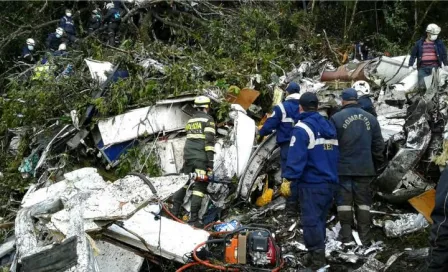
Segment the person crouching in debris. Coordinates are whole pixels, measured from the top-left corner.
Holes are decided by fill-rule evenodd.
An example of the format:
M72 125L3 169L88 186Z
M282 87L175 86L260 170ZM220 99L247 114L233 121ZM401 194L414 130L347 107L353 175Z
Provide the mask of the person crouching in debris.
M116 40L116 35L118 31L121 22L121 18L120 11L117 7L114 6L114 3L108 3L106 6L107 10L108 10L106 15L104 18L104 24L107 25L108 35L108 45L113 46L115 46Z
M22 49L21 59L25 62L29 64L33 64L37 62L36 61L34 58L33 53L35 47L35 43L34 39L30 38L29 37L26 41L26 44Z
M89 19L88 28L88 33L90 34L92 33L101 27L101 15L99 10L97 9L93 9L95 10L92 10L91 18Z
M335 125L337 130L340 154L338 166L339 184L339 188L336 199L338 215L341 225L340 237L342 242L347 243L352 242L352 232L353 218L352 205L356 204L356 217L360 239L364 245L369 241L370 221L370 210L372 194L371 195L370 184L376 174L376 169L383 165L384 159L383 155L384 143L379 124L376 118L369 113L361 109L361 106L357 102L357 91L351 87L343 91L341 96L342 100L342 107L341 111L332 116L331 120Z
M215 136L216 133L214 119L209 114L211 101L208 97L200 96L194 100L194 107L199 109L187 123L185 129L187 133L187 138L184 149L184 163L182 171L184 174L196 173L199 178L191 186L192 191L191 206L191 211L189 224L198 227L202 227L202 223L199 218L199 213L201 206L202 200L206 192L208 184L205 180L199 177L212 176L213 172ZM179 218L181 209L188 185L174 194L173 199L174 204L172 213Z
M410 70L412 71L417 68L418 72L418 85L420 90L426 90L424 78L432 74L432 69L441 67L443 65L448 65L446 48L442 40L438 38L439 33L441 32L441 28L435 24L429 24L426 29L426 37L423 37L419 40L416 43L412 50L408 65ZM417 63L415 67L414 65L415 61L417 58Z
M374 106L370 97L371 93L370 86L366 81L360 80L361 81L357 81L353 84L352 88L356 90L358 95L358 103L364 111L365 111L371 114L376 117L377 117L376 110L375 112Z
M295 124L299 119L299 109L300 87L296 82L290 82L287 86L285 90L288 94L284 102L274 107L273 113L266 121L262 128L260 129L259 134L260 138L270 134L275 130L277 131L276 138L277 143L280 148L281 163L281 171L283 174L285 170L292 130ZM291 183L290 188L291 194L288 198L287 211L290 216L297 216L298 212L298 203L297 188L295 183Z
M338 182L337 168L339 153L338 143L336 130L333 124L317 112L318 106L318 98L314 93L306 92L299 99L299 109L300 113L299 120L293 130L285 170L282 177L297 183L298 187L298 193L300 204L304 241L309 253L304 263L309 268L315 270L326 265L325 254L326 220L330 208L333 202L334 192L336 186Z
M431 214L433 222L430 233L430 248L425 269L421 270L427 272L437 272L448 271L448 223L446 210L448 210L448 168L445 168L436 187L435 206Z
M64 31L62 28L58 27L54 33L50 33L47 38L46 41L46 45L47 49L53 52L58 50L59 46L62 42L62 37L64 33Z
M67 37L69 43L73 43L76 42L76 30L75 23L72 17L72 12L70 9L66 9L65 14L60 20L59 23L59 27L63 29Z

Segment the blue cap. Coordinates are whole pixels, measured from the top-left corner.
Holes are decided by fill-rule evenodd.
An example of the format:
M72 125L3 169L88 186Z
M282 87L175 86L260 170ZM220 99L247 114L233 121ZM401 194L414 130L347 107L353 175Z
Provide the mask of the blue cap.
M358 98L357 91L353 88L348 88L344 90L343 91L341 95L342 100L347 101L356 101Z
M318 99L315 93L309 92L304 92L306 93L302 94L299 100L299 103L302 107L307 108L317 108L318 104Z
M297 93L300 93L300 87L297 83L293 82L291 82L287 85L286 90L289 94Z

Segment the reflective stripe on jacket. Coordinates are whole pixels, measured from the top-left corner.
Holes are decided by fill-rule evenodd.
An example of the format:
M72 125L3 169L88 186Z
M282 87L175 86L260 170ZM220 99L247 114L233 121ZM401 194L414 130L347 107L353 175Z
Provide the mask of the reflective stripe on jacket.
M293 129L288 155L286 169L282 176L287 179L298 183L298 187L328 188L328 186L332 186L338 182L338 175L337 170L339 154L339 147L335 128L332 124L317 112L306 112L301 114L300 119Z
M213 118L209 115L201 111L197 111L194 115L186 124L185 129L187 133L187 140L184 149L184 159L186 160L195 159L207 162L207 166L213 169L213 168L215 137L216 132L215 128L215 124Z
M299 104L298 99L301 95L296 93L288 96L284 102L274 107L272 115L268 118L260 131L260 136L265 136L271 134L275 129L277 132L277 143L281 144L282 143L290 141L293 128L295 124L299 119Z

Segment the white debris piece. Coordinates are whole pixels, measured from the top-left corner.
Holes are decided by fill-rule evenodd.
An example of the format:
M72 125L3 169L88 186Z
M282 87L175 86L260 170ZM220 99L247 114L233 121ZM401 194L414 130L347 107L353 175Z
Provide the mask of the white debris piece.
M429 224L422 214L417 214L407 213L409 214L404 214L399 217L401 218L394 221L386 220L384 224L384 230L387 237L398 237L410 233L426 228Z
M0 245L0 258L1 258L7 254L13 251L14 250L14 246L16 243L14 236L13 238L9 239L4 243Z
M230 114L229 112L229 117L234 120L234 126L231 130L226 138L218 140L215 146L215 158L214 169L215 179L230 179L235 176L239 177L243 174L249 160L252 150L255 137L255 124L254 120L247 116L245 111L239 104L232 104Z
M382 271L382 270L385 266L384 264L373 257L371 257L364 263L365 264L352 272L367 272Z
M249 197L254 183L259 175L267 164L268 159L276 148L276 135L277 134L273 133L256 149L250 158L245 170L242 176L240 177L239 184L236 195L247 201L251 197Z
M120 143L131 140L144 135L151 135L160 132L168 132L183 129L190 118L190 116L183 112L180 104L174 104L172 105L160 105L136 109L131 111L99 122L98 126L105 146L113 144Z
M151 57L140 62L139 64L146 69L151 68L149 67L153 68L159 72L163 74L165 73L165 66L161 63L156 60L152 59Z
M169 140L159 141L156 143L158 152L157 153L159 157L160 161L160 165L162 170L163 175L173 174L175 173L179 173L183 165L184 145L185 145L186 137L179 137Z
M156 217L152 211L159 207L153 205L145 207L123 223L124 228L129 230L141 237L147 244L152 252L165 258L179 262L184 264L185 260L184 255L190 253L199 244L207 240L209 236L208 232L204 230L195 229L188 225L180 223L164 217ZM127 244L132 245L141 249L147 250L145 246L140 239L117 225L111 225L103 234Z
M91 77L96 80L100 83L102 83L106 81L108 77L108 74L112 73L114 68L114 66L111 62L98 61L91 59L85 59L85 61L88 67L91 74Z
M370 80L381 79L388 85L397 83L399 82L410 73L406 59L409 56L403 56L392 58L383 56L379 58L371 61L370 63L366 65L365 72Z
M77 266L66 271L99 271L94 257L90 238L85 232L96 230L108 223L103 220L112 220L132 218L128 223L131 228L135 228L135 232L149 235L152 226L160 231L160 223L169 219L156 220L154 213L160 212L146 209L144 213L142 209L151 201L163 200L172 195L186 184L188 180L187 175L152 178L148 178L149 182L155 187L156 195L151 191L150 187L139 177L130 175L111 183L106 183L94 168L85 168L64 175L66 179L47 188L41 189L26 195L23 204L16 217L16 239L19 256L30 256L49 247L39 247L39 238L34 230L46 226L49 231L55 231L61 233L66 237L77 236ZM175 222L175 226L168 227L174 223L166 223L162 229L171 232L164 235L175 237L175 243L166 246L167 253L182 244L181 237L189 231L179 232L179 223ZM161 245L153 239L159 235L154 233L154 237L148 236L148 242L153 248L154 254L158 254L157 247ZM190 245L193 234L185 236L185 246ZM205 235L200 236L201 242L208 238L208 232L200 231ZM145 215L133 217L139 209ZM47 214L51 214L51 221L48 223L48 217L40 217ZM187 251L186 246L182 255L175 257L181 259ZM178 236L171 235L178 232ZM190 226L185 226L193 231ZM188 251L192 250L191 246Z
M142 265L144 260L143 258L131 252L109 243L102 241L94 241L100 253L96 257L100 271L109 272L124 272L122 271L131 272L136 272L140 271Z

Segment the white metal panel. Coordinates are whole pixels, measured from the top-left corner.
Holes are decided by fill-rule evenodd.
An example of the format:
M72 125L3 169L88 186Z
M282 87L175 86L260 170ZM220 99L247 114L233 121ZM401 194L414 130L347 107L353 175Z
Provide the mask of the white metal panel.
M142 108L131 111L99 122L98 126L105 146L108 145L129 141L145 134L151 135L161 131L165 131L168 132L183 129L190 117L181 110L181 105L177 104L172 105L160 105Z
M101 272L139 272L143 263L144 259L141 257L131 252L109 243L102 241L94 241L99 251L98 257L97 255L96 258L99 268Z
M107 75L108 73L112 73L114 67L112 63L108 62L98 61L90 59L85 59L85 61L88 67L91 74L91 77L96 80L100 83L102 83L107 80L108 76Z
M189 225L180 223L170 219L163 217L157 220L152 212L158 209L158 206L153 205L146 207L135 214L130 218L124 222L124 227L142 237L149 246L149 249L155 254L160 255L165 258L174 260L181 263L185 263L184 255L190 253L199 244L209 239L209 234L206 230L194 229ZM111 225L104 234L125 243L147 250L144 244L136 237L130 233L115 225Z

